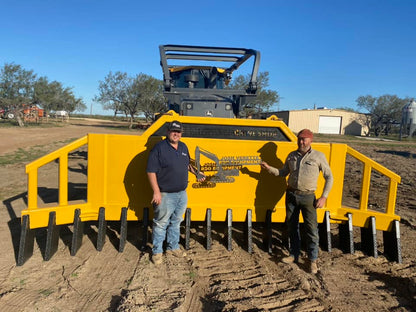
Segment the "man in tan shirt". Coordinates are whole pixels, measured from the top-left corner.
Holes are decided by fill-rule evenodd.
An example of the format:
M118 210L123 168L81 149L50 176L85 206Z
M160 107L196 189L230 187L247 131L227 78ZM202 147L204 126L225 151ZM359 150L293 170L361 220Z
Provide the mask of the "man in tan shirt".
M313 133L307 129L302 129L298 135L298 149L290 153L287 158L283 167L279 169L272 167L265 162L261 162L261 167L270 173L277 176L285 176L289 175L286 196L286 220L290 242L290 256L283 258L282 262L289 263L297 262L300 254L299 214L302 212L306 233L307 250L309 262L309 268L311 273L317 273L318 269L316 261L318 257L319 241L318 227L316 209L324 207L329 193L333 184L333 178L331 170L324 154L318 151L311 149L311 145L313 138ZM317 182L320 172L322 172L325 182L323 193L317 200L315 194L317 186Z

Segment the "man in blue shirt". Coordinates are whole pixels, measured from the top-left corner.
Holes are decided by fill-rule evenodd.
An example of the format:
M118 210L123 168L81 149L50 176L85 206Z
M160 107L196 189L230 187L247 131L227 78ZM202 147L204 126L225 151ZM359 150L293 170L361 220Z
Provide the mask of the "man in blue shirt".
M182 136L183 128L182 124L178 121L172 121L169 126L166 139L156 144L150 153L146 170L151 187L153 191L152 203L154 208L153 231L153 238L152 259L155 264L162 264L163 244L166 236L167 249L166 252L178 256L182 255L179 245L180 233L180 224L183 219L187 204L187 195L186 190L188 182L188 170L196 175L198 181L202 181L206 179L202 173L198 173L190 164L190 158L187 146L180 140Z

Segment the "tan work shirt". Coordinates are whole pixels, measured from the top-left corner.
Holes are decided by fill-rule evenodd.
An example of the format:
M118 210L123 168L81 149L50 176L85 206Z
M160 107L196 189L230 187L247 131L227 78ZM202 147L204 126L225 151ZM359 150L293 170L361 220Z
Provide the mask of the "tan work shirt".
M333 183L333 175L325 156L322 152L311 149L303 156L297 150L290 153L287 158L283 168L279 169L270 166L269 172L277 176L281 176L286 177L289 173L288 184L288 188L300 191L316 191L318 178L321 170L325 180L325 184L322 196L323 197L327 198L332 187Z

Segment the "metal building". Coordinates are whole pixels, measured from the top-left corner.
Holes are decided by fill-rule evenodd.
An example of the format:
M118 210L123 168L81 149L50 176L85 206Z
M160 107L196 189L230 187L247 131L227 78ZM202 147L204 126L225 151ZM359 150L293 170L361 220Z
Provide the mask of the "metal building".
M360 136L366 136L369 131L367 124L367 115L338 109L320 108L322 109L315 109L295 110L274 112L266 113L266 116L260 116L264 118L271 115L275 115L284 121L292 131L296 133L305 128L308 128L315 133L330 134L340 134Z

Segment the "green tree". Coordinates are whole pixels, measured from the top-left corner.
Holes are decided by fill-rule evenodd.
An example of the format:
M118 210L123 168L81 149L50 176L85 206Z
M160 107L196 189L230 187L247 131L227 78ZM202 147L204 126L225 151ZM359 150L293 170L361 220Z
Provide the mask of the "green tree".
M140 110L144 115L147 121L152 120L154 121L156 113L162 112L167 109L166 100L163 94L163 82L151 76L143 74L139 74L136 78L137 84L141 91L139 99L139 106Z
M165 102L162 89L162 81L156 79L151 76L141 73L134 77L129 77L127 73L119 72L114 73L110 72L103 81L99 81L99 94L94 97L94 101L101 103L104 110L113 110L115 115L120 112L124 112L125 114L130 116L130 127L133 127L134 117L140 113L144 113L146 118L152 118L155 113L165 110Z
M33 100L34 104L41 106L45 111L46 115L52 110L56 109L53 104L56 103L57 93L57 84L49 83L47 77L40 77L34 84L34 93Z
M46 113L48 113L54 110L65 110L70 112L77 111L81 111L86 109L86 105L81 98L76 98L71 88L65 87L59 82L55 81L49 82L48 81L47 77L41 77L35 81L34 86L33 104L38 105L44 109Z
M277 110L279 110L279 103L280 99L278 94L276 91L267 89L269 85L269 71L259 73L257 80L257 96L253 100L246 104L241 107L240 110L242 116L248 116L253 114L262 112L269 111L274 104L277 104ZM240 75L233 79L229 86L226 88L234 89L238 89L242 90L247 89L251 78L251 74L245 75L247 76Z
M80 111L84 110L87 108L85 104L82 99L83 98L77 98L74 94L72 90L73 89L68 87L61 89L59 100L56 106L56 110L65 110L69 112Z
M131 78L128 77L127 73L123 73L119 71L114 74L110 71L103 81L99 81L99 85L98 90L99 94L94 97L94 101L102 104L104 110L114 110L114 118L119 113L124 112L124 107L128 100L127 95L128 90L131 83Z
M22 118L23 112L22 104L27 104L31 103L33 96L33 85L36 78L36 74L34 74L33 70L25 70L19 65L11 63L6 63L0 71L0 103L2 107L6 107L13 112L17 121L20 126L24 125Z
M23 114L24 106L38 105L44 109L47 114L52 110L65 110L70 112L84 110L86 106L81 98L76 98L71 88L63 87L62 83L55 81L49 83L47 77L41 77L37 79L37 75L31 70L25 70L19 65L11 63L6 63L0 71L0 104L3 108L6 107L13 112L19 125L23 127Z
M388 135L390 132L393 124L400 123L401 121L402 109L410 100L410 98L401 99L396 95L390 95L386 94L379 97L374 97L370 95L362 96L358 97L356 100L358 107L366 109L369 112L371 121L370 125L370 129L377 136L381 133Z

